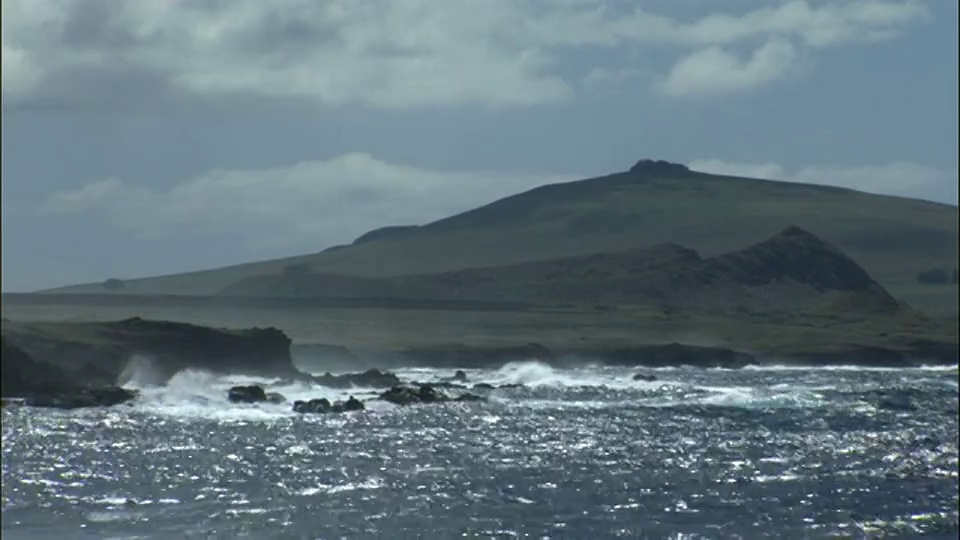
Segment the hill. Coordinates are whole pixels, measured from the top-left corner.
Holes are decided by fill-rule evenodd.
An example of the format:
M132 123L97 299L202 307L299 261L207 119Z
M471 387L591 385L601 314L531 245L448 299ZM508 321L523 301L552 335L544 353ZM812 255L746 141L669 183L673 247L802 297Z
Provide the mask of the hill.
M896 296L956 312L955 285L942 294L916 285L916 274L930 268L954 268L957 261L957 206L865 193L840 188L706 174L664 162L641 161L628 171L579 181L543 186L424 226L392 227L366 235L352 245L314 254L182 274L125 281L123 286L110 291L100 283L61 288L45 292L80 293L213 295L247 277L280 273L287 266L302 265L315 273L368 277L414 275L640 249L663 244L680 244L709 257L758 243L793 223L842 249Z
M859 265L834 246L793 225L761 243L738 251L704 259L695 251L671 243L651 248L422 275L373 278L324 274L286 273L245 278L221 291L224 296L290 297L297 298L385 298L431 300L516 301L542 305L638 305L692 312L703 311L721 314L763 313L800 314L841 312L845 315L874 315L901 311L903 307Z

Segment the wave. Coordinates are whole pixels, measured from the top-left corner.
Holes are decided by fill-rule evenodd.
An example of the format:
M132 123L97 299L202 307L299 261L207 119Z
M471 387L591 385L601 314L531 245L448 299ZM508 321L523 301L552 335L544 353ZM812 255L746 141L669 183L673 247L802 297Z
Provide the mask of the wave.
M748 371L862 371L866 372L873 371L885 372L908 371L928 371L943 372L956 371L960 369L960 365L956 364L950 365L927 365L903 367L891 367L847 365L807 366L767 364L769 365L753 365L742 368Z
M467 384L522 385L522 390L498 392L490 397L499 404L515 407L601 408L694 406L754 409L806 409L848 405L854 402L844 396L866 394L879 388L899 392L903 386L920 386L917 391L925 393L956 389L956 380L942 378L952 367L899 369L837 366L829 368L801 368L794 366L767 366L731 371L674 368L670 370L656 370L657 381L633 381L633 374L647 369L605 366L559 369L538 361L511 362L498 369L465 369ZM263 420L298 416L292 410L292 401L326 398L332 401L344 400L351 394L364 401L380 392L373 389L334 389L301 381L237 375L216 375L205 371L188 369L177 373L163 385L152 384L149 362L138 361L131 364L127 386L140 390L141 395L133 404L134 410L167 416L224 420ZM286 398L286 403L238 404L228 402L227 395L230 386L260 384L268 392L278 392ZM409 368L395 371L402 380L428 383L451 380L454 369ZM367 402L370 409L386 411L395 407L387 403ZM856 373L879 371L892 373Z
M633 376L639 371L648 371L643 369L616 367L588 367L568 369L557 369L537 361L509 363L490 374L484 382L497 385L521 384L530 387L600 388L619 390L656 388L676 383L667 380L645 381L634 381Z
M697 387L709 391L706 396L693 399L683 405L691 404L752 409L779 409L816 408L826 405L826 400L818 393L808 388L803 387L776 389L757 387L733 386L731 387Z
M221 420L243 420L268 419L296 415L292 410L292 401L326 398L332 401L343 400L352 394L362 395L362 390L339 390L304 382L242 375L217 375L203 370L187 369L177 373L163 385L143 384L134 379L127 383L126 387L139 390L140 395L134 403L134 409L143 412L177 417L206 418ZM268 392L281 393L287 400L283 403L237 404L228 401L228 391L232 386L259 384Z

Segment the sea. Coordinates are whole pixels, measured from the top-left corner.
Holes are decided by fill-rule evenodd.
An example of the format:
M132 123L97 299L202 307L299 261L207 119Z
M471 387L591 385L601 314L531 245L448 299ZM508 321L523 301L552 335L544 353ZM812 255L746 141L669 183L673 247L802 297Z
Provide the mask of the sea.
M633 381L634 369L595 366L561 370L530 360L492 370L465 369L471 383L523 384L493 391L488 402L406 406L370 401L367 410L335 415L299 415L288 405L236 405L225 400L231 385L257 383L294 399L372 397L376 390L357 388L345 391L276 380L183 371L161 387L144 386L136 402L111 408L64 411L23 408L4 411L2 429L2 538L21 539L287 538L291 539L414 538L577 539L634 538L958 538L958 367L912 369L818 368L751 368L738 370L650 369L656 381ZM405 380L436 381L452 376L452 369L407 369L396 372Z

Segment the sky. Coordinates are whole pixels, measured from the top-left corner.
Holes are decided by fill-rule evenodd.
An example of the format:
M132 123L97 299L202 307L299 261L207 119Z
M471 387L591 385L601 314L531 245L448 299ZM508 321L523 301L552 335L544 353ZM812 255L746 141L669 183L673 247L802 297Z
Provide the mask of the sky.
M144 277L320 251L382 226L430 222L539 185L624 171L640 158L665 159L705 171L831 185L957 204L958 163L958 3L951 0L631 0L2 0L2 290L9 293L114 278Z

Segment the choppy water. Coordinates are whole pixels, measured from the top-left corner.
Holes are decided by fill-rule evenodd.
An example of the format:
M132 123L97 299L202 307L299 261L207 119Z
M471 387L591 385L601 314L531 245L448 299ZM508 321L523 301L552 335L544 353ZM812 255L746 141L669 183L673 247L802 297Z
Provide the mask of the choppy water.
M958 530L957 370L770 369L741 371L669 369L656 371L658 382L633 382L629 370L604 368L558 371L532 362L492 371L468 371L472 382L526 382L526 388L495 391L489 403L398 408L380 402L367 411L334 416L300 416L281 405L230 405L224 397L227 386L254 379L218 378L195 372L180 373L164 388L148 389L133 406L71 412L24 410L3 413L3 538L516 538L697 538L956 537ZM342 396L326 388L278 387L289 399ZM450 375L450 371L409 370L402 377L429 380Z

